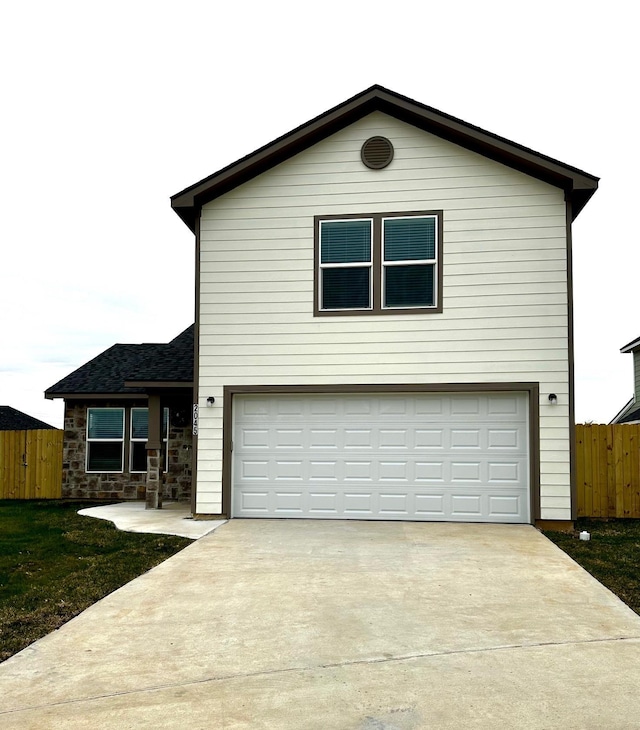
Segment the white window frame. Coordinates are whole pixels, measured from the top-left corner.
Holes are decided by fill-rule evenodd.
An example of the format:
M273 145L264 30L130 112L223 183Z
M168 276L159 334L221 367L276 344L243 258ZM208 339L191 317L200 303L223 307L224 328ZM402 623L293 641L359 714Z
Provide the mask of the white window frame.
M382 217L382 228L380 245L381 267L381 309L402 310L426 309L436 307L439 300L438 281L438 254L439 250L438 229L438 219L436 215L430 214L418 215L394 216ZM434 250L435 258L422 260L414 259L386 261L385 256L385 225L387 221L408 220L416 219L433 219L435 241ZM433 265L433 304L429 305L401 306L389 306L385 305L386 294L385 290L386 282L386 268L396 266L418 266L421 265Z
M142 471L133 469L133 443L146 443L149 437L139 438L133 438L133 412L136 410L142 410L149 411L148 406L134 406L129 409L129 460L129 473L134 474L140 474L147 473L147 468ZM163 437L164 452L165 458L164 471L168 471L168 442L169 420L169 409L165 407L163 410L163 419L166 419L167 427L167 435Z
M99 474L114 473L124 473L124 452L125 442L126 422L125 407L87 407L86 426L86 444L85 467L85 473L95 473ZM89 434L90 418L90 412L99 410L116 410L122 412L122 436L120 439L114 438L90 438ZM121 466L119 470L89 470L90 443L120 443L121 447Z
M441 314L443 310L443 228L444 210L420 210L402 212L369 212L361 214L323 215L314 215L314 316L386 316L415 314L420 315ZM434 257L430 259L391 261L384 260L384 232L385 222L399 219L430 219L434 221L435 229L435 238ZM372 233L370 262L322 263L322 230L325 223L367 221L371 226ZM385 305L385 277L387 266L433 266L433 303L424 305ZM337 309L324 307L323 286L323 272L330 268L352 268L360 267L369 267L369 296L370 306L365 308L343 308Z
M325 269L348 268L369 268L369 307L363 308L352 308L334 309L321 307L321 311L326 312L342 312L346 311L359 312L365 312L373 310L374 294L374 271L373 267L374 247L374 219L363 215L362 217L340 218L321 220L319 222L319 255L318 262L319 266L318 287L318 300L322 306L323 300L323 272ZM336 223L353 222L356 221L365 221L369 222L370 228L370 257L368 262L364 261L356 261L341 263L322 263L322 230L323 224L330 223Z

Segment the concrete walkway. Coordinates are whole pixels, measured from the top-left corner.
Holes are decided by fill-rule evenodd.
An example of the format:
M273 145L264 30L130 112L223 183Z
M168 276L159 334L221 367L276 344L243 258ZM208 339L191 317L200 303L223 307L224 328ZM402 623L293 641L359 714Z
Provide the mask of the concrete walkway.
M4 730L134 728L242 729L255 728L394 730L421 728L454 730L544 728L615 730L640 727L640 618L531 526L361 522L233 520L96 604L57 631L0 665L0 726Z
M92 507L79 510L77 514L112 521L119 530L133 532L159 534L170 534L193 539L197 539L211 532L224 523L226 520L193 520L190 505L183 502L165 502L162 509L146 509L144 501L130 501L121 503Z

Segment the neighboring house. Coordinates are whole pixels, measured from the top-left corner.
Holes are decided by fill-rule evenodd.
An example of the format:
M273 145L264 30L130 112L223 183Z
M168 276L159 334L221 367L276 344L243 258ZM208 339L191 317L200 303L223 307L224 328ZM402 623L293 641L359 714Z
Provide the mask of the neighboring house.
M193 324L168 344L116 344L45 391L46 398L64 398L65 406L64 423L63 496L80 498L147 499L148 506L159 506L163 498L188 499L191 494L193 358ZM158 426L153 434L154 422Z
M621 353L633 353L634 387L634 395L623 408L614 418L611 422L612 424L623 423L640 423L640 338L637 338L621 348Z
M55 427L9 406L0 406L0 431L12 431L54 429Z
M571 224L598 187L598 178L376 85L172 197L173 209L196 235L196 391L199 414L193 510L197 515L398 520L444 520L503 522L570 521L575 515L573 479L573 378Z

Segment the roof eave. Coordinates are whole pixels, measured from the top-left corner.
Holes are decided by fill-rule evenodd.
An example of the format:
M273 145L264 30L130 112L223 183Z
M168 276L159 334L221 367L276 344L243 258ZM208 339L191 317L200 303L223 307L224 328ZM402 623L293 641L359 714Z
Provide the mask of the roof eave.
M187 388L193 388L193 381L125 381L125 387L132 387L150 389L164 389Z
M145 398L147 393L141 392L82 392L53 393L45 391L44 395L47 400L61 399L68 400L113 399L126 399ZM137 385L134 387L141 387Z
M621 348L620 352L623 353L633 352L635 349L640 347L640 337L639 337L629 343Z
M618 423L619 419L623 418L625 415L631 411L635 403L635 397L632 396L627 403L623 406L609 423L609 425Z
M479 128L468 123L379 86L373 86L195 184L171 197L172 207L193 232L202 205L214 199L372 112L381 111L424 130L563 189L572 206L573 219L577 216L598 187L598 178L582 171Z

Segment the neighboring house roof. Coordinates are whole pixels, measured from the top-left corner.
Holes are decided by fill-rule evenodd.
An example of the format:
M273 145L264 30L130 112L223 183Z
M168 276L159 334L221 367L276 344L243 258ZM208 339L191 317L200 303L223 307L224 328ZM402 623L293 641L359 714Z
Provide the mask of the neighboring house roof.
M640 336L621 348L620 353L626 353L631 352L637 348L640 348Z
M621 424L623 423L640 422L640 405L635 402L635 406L632 410L621 417L620 418L616 417L613 422Z
M194 325L193 324L169 343L119 344L114 345L46 390L45 397L49 398L85 395L128 394L145 393L147 384L175 383L189 385L193 382ZM136 382L133 386L127 385L131 381Z
M640 422L640 404L638 401L637 383L636 386L636 393L616 415L610 422L612 424L617 424L635 422ZM620 349L620 353L634 353L634 368L638 367L637 363L638 353L640 350L640 336L627 344Z
M630 413L634 409L635 401L635 397L631 397L623 407L614 417L609 423L612 424L616 424L622 422L622 419Z
M353 97L208 177L188 187L171 198L172 207L185 223L194 231L201 207L207 203L373 112L379 111L560 188L565 191L567 200L572 204L572 215L574 220L597 188L599 178L406 97L378 85L375 85Z
M55 427L9 406L0 406L0 431L31 430L55 429Z

